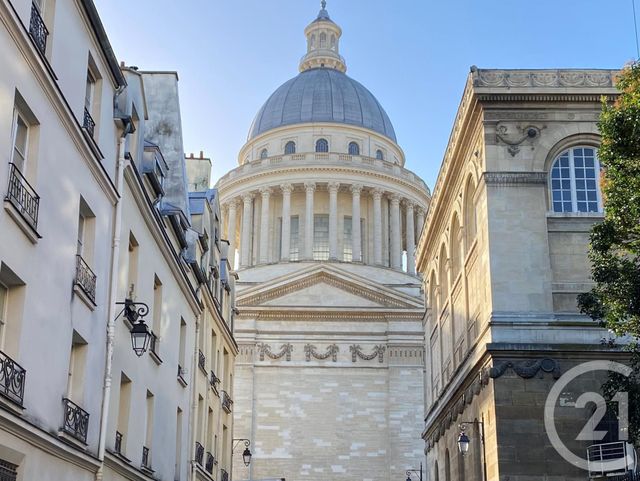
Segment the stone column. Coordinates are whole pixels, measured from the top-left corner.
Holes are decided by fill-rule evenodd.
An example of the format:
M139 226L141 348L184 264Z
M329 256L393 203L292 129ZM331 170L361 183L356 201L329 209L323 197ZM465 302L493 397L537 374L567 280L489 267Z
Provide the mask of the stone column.
M406 238L407 260L407 273L415 276L415 234L414 211L414 203L405 199L404 203L406 211Z
M390 198L391 209L390 210L390 232L391 236L390 257L390 263L392 268L400 270L402 267L402 249L401 236L400 213L400 196L397 194L392 194Z
M307 260L313 260L314 212L314 196L316 185L314 182L307 182L304 184L306 192L305 228L305 232L304 253L303 258Z
M331 182L328 184L329 198L329 255L330 260L338 260L338 201L337 199L340 183L336 182Z
M259 189L262 196L261 221L260 228L259 263L261 264L265 264L269 262L269 233L270 199L271 189L267 187Z
M290 212L291 194L293 190L293 186L290 184L281 184L282 196L282 210L281 255L281 260L286 261L290 261L291 216Z
M232 269L236 269L235 262L236 257L235 254L236 245L237 217L237 208L239 203L237 199L232 199L228 204L228 215L227 238L229 242L229 261Z
M248 267L250 264L251 229L252 223L252 212L253 194L247 193L242 196L243 206L242 231L241 234L241 250L240 254L241 258L240 267Z
M361 201L360 194L361 196L362 185L356 184L351 186L352 198L352 262L362 262L361 224L360 222L361 216Z
M374 232L374 240L373 244L374 252L374 261L375 265L382 265L382 214L381 201L383 193L383 190L379 188L375 188L372 192L373 200L373 210Z
M417 232L418 238L420 237L422 230L424 226L426 212L424 208L418 206L417 211Z

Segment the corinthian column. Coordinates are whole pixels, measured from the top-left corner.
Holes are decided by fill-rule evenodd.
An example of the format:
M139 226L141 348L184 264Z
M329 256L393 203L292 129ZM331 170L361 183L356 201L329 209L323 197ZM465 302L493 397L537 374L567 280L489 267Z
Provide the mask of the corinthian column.
M361 235L361 225L360 221L361 217L361 200L360 196L363 185L355 184L351 186L352 196L352 262L362 262Z
M237 215L238 199L232 199L228 204L228 215L227 238L229 242L229 253L228 255L230 264L232 269L236 269L235 263L236 235L237 225L236 227L237 219Z
M291 216L290 212L291 194L293 190L293 186L290 184L281 184L282 195L282 222L281 245L281 259L284 261L290 261Z
M374 265L382 265L382 216L381 199L383 194L383 190L379 188L375 188L372 192L373 198L373 209L374 231L374 241L373 245L374 251Z
M313 258L314 212L314 196L316 185L314 182L308 182L304 184L306 192L305 226L304 258L311 261Z
M404 203L406 211L406 238L407 260L407 273L415 275L415 235L414 212L414 204L406 199Z
M338 207L337 196L340 185L338 182L331 182L328 184L329 198L329 258L332 260L338 260Z
M249 193L242 196L243 206L242 231L241 234L241 267L248 267L250 263L251 230L252 222L252 210L253 194Z
M392 194L390 198L391 207L390 212L391 248L390 249L391 267L399 270L402 266L401 233L400 218L400 196L397 194Z
M262 196L261 221L260 228L260 254L259 261L261 264L265 264L269 262L269 233L270 199L271 189L267 187L259 190Z
M421 234L424 226L425 218L426 213L424 208L418 206L417 211L417 230L418 236L419 238Z

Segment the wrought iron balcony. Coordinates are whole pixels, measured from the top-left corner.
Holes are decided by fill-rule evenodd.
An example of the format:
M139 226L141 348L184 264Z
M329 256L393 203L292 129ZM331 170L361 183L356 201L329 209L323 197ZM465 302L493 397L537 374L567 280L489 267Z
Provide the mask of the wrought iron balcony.
M214 464L214 457L210 452L206 452L206 460L205 469L209 474L213 474Z
M230 413L232 408L233 402L233 401L229 395L226 391L222 391L222 406L224 410L228 413Z
M95 122L89 112L87 108L85 106L84 112L83 123L83 127L88 133L92 138L94 138L95 128Z
M217 377L213 371L210 371L210 378L209 380L211 388L213 389L216 394L218 394L218 389L217 385L220 384L221 380Z
M196 463L202 466L203 465L204 451L204 447L198 442L196 442L195 449L195 459Z
M30 22L29 29L29 33L40 53L44 56L46 52L46 43L49 32L35 3L32 3Z
M221 481L229 481L229 475L227 471L223 469L221 469Z
M80 255L77 255L76 275L75 282L95 305L96 299L96 283L97 277L85 261Z
M115 439L115 443L114 448L116 453L121 454L122 454L122 450L123 434L117 431L116 430Z
M37 230L38 215L40 198L33 187L31 186L15 164L10 163L9 182L8 191L5 199L11 203L16 208L27 223L35 230Z
M0 395L21 406L22 406L24 397L24 389L26 374L26 370L4 353L0 351Z
M142 454L142 461L141 463L142 467L148 468L149 470L150 466L150 462L149 457L150 451L148 447L144 446L143 445Z
M89 414L70 400L66 398L63 399L64 411L64 418L63 431L78 440L86 444L88 431L89 419Z
M205 373L206 375L206 367L205 369L206 359L204 354L201 349L200 351L199 349L198 358L198 365Z

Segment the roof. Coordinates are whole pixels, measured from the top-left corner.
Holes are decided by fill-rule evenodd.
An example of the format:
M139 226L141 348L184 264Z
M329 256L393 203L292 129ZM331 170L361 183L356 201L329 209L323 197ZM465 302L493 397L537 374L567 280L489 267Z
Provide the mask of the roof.
M317 68L304 71L278 88L270 97L257 114L251 126L248 138L250 140L270 130L285 126L306 123L341 123L370 129L397 142L393 126L387 114L374 95L361 84L338 70L326 68Z

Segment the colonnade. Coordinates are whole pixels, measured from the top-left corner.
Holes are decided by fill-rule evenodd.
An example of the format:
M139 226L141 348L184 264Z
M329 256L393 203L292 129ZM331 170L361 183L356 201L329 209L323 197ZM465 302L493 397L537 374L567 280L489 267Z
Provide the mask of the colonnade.
M386 266L415 275L415 258L416 236L421 232L425 218L425 208L406 196L378 187L367 187L357 183L349 184L335 181L309 182L298 184L286 183L276 186L264 186L225 200L223 206L227 214L227 237L230 243L230 252L235 254L238 227L240 232L239 264L241 268L250 267L252 263L265 264L270 263L271 202L274 195L281 195L281 226L279 262L290 262L291 244L291 198L294 191L305 191L304 224L299 224L303 241L299 260L312 260L314 244L314 214L319 214L314 205L318 191L328 192L329 202L328 214L329 224L329 260L340 260L338 232L339 215L338 194L347 188L351 195L351 219L361 219L362 196L369 196L372 201L373 241L372 255L368 256L373 265ZM361 222L351 222L351 262L364 263ZM383 198L387 198L389 211L386 223L387 228L383 230ZM254 200L261 198L260 212L254 210ZM252 248L258 245L258 258L252 256ZM254 222L253 216L259 216L259 223ZM406 249L406 264L402 260ZM242 218L238 226L239 210ZM255 233L259 237L253 242ZM254 233L256 226L260 232ZM385 234L389 237L382 241Z

